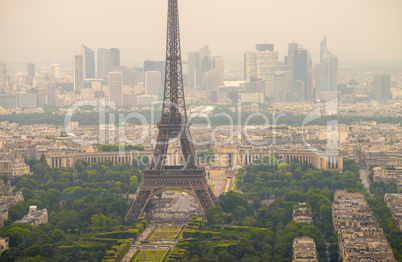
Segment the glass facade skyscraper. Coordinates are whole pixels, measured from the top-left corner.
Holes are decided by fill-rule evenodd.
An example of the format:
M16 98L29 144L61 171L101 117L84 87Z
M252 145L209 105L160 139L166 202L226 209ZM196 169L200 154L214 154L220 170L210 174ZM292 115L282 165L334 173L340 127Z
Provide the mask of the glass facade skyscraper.
M97 77L100 79L107 80L109 72L113 71L114 68L119 67L120 67L120 50L116 48L108 49L104 48L100 48L97 52Z
M296 43L290 43L289 48L287 61L289 69L292 73L292 99L296 101L311 101L315 96L313 88L312 73L312 61L311 56L309 51L305 49L300 45ZM301 90L296 90L297 89L303 89Z
M317 93L321 92L336 91L338 90L337 86L338 76L338 58L332 53L328 51L327 45L327 41L326 36L322 42L321 41L320 48L320 63L315 67L316 85L316 91Z
M74 91L76 92L80 92L84 87L84 59L82 55L76 55L74 58L73 66L74 76Z
M104 48L100 48L97 52L97 78L107 80L108 78L108 74L110 70L110 64L109 59L110 61L110 55L109 50Z
M120 66L120 50L117 48L111 48L110 50L109 48L110 56L110 64L113 66Z
M374 76L374 99L377 100L382 101L386 101L391 99L391 91L390 93L391 85L391 75L389 74L380 74Z
M255 47L259 50L246 52L244 56L244 60L245 80L250 82L250 79L255 78L273 83L275 73L278 69L278 52L274 51L270 51L273 49L267 48L259 48L259 44ZM263 50L265 51L258 51Z
M95 64L94 51L84 45L82 45L82 52L84 60L84 78L89 79L94 79L95 77Z

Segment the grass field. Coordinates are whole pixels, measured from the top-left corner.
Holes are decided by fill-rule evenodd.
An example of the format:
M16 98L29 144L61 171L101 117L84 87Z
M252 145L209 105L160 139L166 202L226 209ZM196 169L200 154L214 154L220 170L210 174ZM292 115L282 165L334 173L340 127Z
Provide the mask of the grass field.
M136 262L144 261L153 262L160 262L168 251L141 251L141 252L135 261Z
M149 241L155 241L168 240L172 240L172 241L176 239L181 230L181 227L173 226L158 226L152 233L148 238Z

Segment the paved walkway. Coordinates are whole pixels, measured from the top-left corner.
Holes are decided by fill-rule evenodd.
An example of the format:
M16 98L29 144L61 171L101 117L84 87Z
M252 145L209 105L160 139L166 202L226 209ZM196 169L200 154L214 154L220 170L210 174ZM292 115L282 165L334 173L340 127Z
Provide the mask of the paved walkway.
M154 228L154 226L149 225L143 232L136 241L137 244L140 244L140 242L146 240ZM134 255L137 250L139 249L135 248L137 247L131 246L129 250L126 254L122 259L121 261L124 262L129 262Z
M232 180L233 179L227 179L225 183L225 187L224 191L225 193L231 190Z
M121 261L124 262L129 262L134 255L135 253L138 249L132 246L126 254L122 259Z
M359 171L360 177L364 186L370 194L371 196L370 190L370 186L371 182L368 177L369 173L369 171L367 170L362 169Z

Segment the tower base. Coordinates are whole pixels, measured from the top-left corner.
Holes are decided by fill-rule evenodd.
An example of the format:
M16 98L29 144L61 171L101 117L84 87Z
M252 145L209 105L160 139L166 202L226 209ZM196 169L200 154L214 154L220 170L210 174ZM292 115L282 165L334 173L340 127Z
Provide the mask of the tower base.
M144 212L149 202L159 194L168 191L178 191L185 192L194 197L198 202L205 216L209 209L218 205L218 202L207 182L204 169L190 170L183 170L179 169L175 170L170 169L166 169L162 171L157 171L145 170L144 173L143 182L138 190L137 195L128 212L125 219L132 218L137 218L144 215Z

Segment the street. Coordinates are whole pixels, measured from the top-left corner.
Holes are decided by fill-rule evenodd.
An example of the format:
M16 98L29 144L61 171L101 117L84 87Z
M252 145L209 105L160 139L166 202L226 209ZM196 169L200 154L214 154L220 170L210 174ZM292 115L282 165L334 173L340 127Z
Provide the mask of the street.
M369 192L370 192L369 187L370 189L370 181L368 177L369 173L369 171L364 169L362 169L359 171L360 177L364 186L367 190Z

